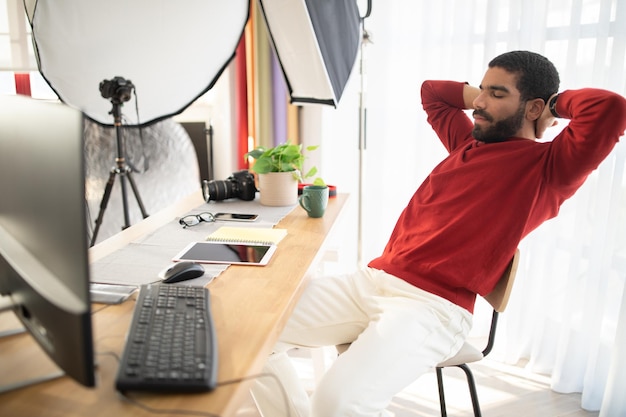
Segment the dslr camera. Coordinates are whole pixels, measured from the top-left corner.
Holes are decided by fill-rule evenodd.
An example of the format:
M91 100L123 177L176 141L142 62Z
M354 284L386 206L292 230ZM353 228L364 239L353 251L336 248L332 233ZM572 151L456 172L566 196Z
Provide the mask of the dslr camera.
M202 189L204 198L207 203L211 200L216 201L232 198L238 198L245 201L249 201L254 200L257 191L253 175L245 169L234 173L225 180L202 180Z
M130 100L132 91L135 88L131 81L118 76L117 76L110 80L103 80L99 86L100 91L103 98L110 98L112 102L119 104Z

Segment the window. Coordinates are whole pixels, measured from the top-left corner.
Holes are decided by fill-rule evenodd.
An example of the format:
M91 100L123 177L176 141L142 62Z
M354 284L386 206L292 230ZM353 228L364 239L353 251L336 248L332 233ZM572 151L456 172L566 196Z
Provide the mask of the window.
M31 28L24 10L23 0L0 0L0 94L16 94L15 73L29 73L31 95L36 98L47 99L57 99L56 95L46 82L38 71L37 64L32 44Z

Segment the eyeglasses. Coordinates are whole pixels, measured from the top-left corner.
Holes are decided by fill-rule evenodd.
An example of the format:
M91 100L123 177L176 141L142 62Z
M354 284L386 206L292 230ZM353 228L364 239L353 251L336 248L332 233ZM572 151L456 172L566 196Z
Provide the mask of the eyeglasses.
M179 222L184 228L197 225L202 222L214 222L215 218L213 214L208 212L204 212L196 215L188 215L183 217L179 219Z

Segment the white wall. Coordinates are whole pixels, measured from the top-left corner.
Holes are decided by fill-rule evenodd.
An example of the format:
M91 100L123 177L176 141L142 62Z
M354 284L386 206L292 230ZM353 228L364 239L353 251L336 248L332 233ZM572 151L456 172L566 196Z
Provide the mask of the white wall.
M207 128L212 125L214 130L213 139L213 150L214 154L213 163L215 179L226 179L237 167L236 154L236 134L233 106L233 87L232 64L220 77L211 90L197 100L182 113L173 118L178 122L204 122Z

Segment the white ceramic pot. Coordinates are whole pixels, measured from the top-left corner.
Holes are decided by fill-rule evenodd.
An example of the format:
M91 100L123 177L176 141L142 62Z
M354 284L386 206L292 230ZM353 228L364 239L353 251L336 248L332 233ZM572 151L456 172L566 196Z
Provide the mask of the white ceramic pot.
M259 174L259 182L260 204L268 206L287 206L297 204L298 194L298 181L294 177L293 172L270 172L272 173Z

